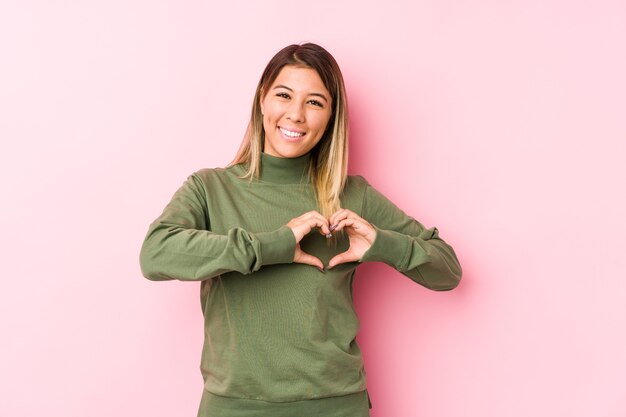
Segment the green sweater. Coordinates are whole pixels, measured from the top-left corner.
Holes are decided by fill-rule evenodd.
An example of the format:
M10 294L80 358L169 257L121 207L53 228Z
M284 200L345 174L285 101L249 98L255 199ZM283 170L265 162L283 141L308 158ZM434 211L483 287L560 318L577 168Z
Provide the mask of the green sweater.
M383 261L421 285L434 290L449 290L457 286L461 277L461 268L452 248L441 239L436 228L428 229L402 211L359 176L349 176L341 201L342 207L350 209L372 224L377 233L374 243L358 262L342 264L323 272L312 266L294 263L295 237L286 224L293 218L317 208L313 190L305 173L310 155L289 159L262 154L260 179L242 179L243 165L214 169L203 169L193 173L175 194L160 216L150 226L141 250L140 261L144 276L152 280L170 280L201 281L201 305L204 316L205 336L201 365L205 390L224 417L244 415L242 409L257 410L261 415L288 416L299 407L315 404L318 410L334 401L332 409L351 407L355 401L362 401L366 389L365 372L359 347L355 341L360 323L353 307L352 287L356 266L365 261ZM339 235L336 245L331 245L316 229L301 241L301 249L319 258L326 265L333 256L347 249L347 236Z

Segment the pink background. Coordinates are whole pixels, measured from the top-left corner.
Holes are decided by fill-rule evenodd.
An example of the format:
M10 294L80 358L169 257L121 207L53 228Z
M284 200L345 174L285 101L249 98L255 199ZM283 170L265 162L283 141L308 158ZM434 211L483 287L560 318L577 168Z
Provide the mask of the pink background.
M429 292L383 264L367 264L361 268L354 291L363 329L360 334L375 417L543 416L610 417L626 416L626 262L624 238L626 231L626 144L626 7L622 1L533 0L527 1L261 1L257 2L145 1L44 1L4 0L0 6L0 132L2 142L0 229L3 277L0 323L0 416L195 416L202 388L199 363L203 332L198 283L152 283L141 276L137 257L146 229L185 178L197 168L223 166L232 159L243 135L256 82L267 60L286 44L310 40L322 44L335 55L345 74L351 107L351 173L360 173L402 208L430 227L435 225L456 250L464 268L464 281L453 293Z

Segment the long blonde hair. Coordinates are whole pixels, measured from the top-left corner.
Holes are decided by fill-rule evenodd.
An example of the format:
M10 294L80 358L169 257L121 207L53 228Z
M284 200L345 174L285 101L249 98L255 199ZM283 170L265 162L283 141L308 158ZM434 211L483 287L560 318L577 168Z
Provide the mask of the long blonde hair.
M305 43L300 45L295 44L285 47L274 56L267 65L259 81L254 97L249 124L240 147L234 159L229 166L241 163L247 165L247 171L243 178L258 178L260 170L260 162L265 136L260 103L284 66L289 65L315 69L332 98L332 111L326 130L317 145L312 149L308 170L321 214L328 217L340 208L340 196L347 178L348 153L348 120L347 101L344 82L339 66L330 53L320 46L312 43Z

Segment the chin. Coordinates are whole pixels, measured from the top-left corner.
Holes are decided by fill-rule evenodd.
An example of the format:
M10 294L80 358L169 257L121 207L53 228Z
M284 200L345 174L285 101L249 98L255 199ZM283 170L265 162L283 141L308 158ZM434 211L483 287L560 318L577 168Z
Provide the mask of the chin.
M307 153L309 151L303 150L290 150L292 151L286 151L278 153L283 157L288 158L296 158L301 156Z
M307 147L279 146L281 147L274 147L268 151L267 147L264 150L264 152L280 157L285 158L296 158L302 156L311 150Z
M299 141L290 141L280 136L278 137L265 138L264 151L269 154L284 158L296 158L304 155L309 152L314 148L318 141L311 141L311 138L307 138Z

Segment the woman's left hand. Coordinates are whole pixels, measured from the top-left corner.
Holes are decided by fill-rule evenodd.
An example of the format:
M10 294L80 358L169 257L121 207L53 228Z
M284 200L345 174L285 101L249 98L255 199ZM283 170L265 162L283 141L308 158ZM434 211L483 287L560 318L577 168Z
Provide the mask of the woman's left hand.
M348 250L333 257L328 264L329 269L339 264L349 262L358 261L371 246L376 237L376 231L372 225L352 211L347 209L340 209L331 216L329 220L330 228L331 232L345 229L349 238L349 246Z

